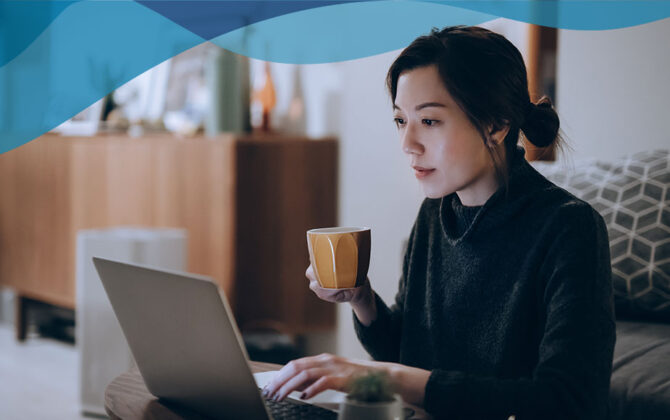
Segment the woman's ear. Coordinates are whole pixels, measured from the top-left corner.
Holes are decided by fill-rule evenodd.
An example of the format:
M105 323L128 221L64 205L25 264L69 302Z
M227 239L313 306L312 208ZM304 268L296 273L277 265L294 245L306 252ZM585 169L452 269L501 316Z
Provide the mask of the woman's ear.
M503 143L505 138L508 133L510 128L509 123L505 122L501 125L493 125L489 126L488 133L489 143L489 147L496 147Z

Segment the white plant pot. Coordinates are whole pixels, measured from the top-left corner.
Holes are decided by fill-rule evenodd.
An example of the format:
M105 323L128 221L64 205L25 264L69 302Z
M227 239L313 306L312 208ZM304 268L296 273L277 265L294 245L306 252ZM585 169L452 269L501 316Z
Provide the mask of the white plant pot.
M340 404L338 420L403 420L403 405L402 400L398 394L394 394L394 401L373 403L361 402L347 398Z

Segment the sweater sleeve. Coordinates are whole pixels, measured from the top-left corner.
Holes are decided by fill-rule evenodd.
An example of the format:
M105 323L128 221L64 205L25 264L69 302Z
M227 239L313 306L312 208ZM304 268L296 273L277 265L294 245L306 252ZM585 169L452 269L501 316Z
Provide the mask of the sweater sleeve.
M354 327L359 340L363 346L373 359L379 361L398 362L400 355L400 347L402 324L402 318L406 293L406 280L408 269L409 257L414 239L415 225L410 235L405 253L399 287L392 306L388 307L375 291L374 295L377 311L377 318L367 327L362 324L353 312Z
M609 247L607 231L602 217L589 206L570 206L554 225L556 229L539 273L543 293L538 296L543 300L544 324L543 334L540 342L538 362L531 377L511 378L482 377L458 371L433 370L426 385L424 403L426 410L437 418L470 418L489 417L505 419L510 415L515 415L517 420L528 419L603 419L608 417L608 396L615 338L615 329Z

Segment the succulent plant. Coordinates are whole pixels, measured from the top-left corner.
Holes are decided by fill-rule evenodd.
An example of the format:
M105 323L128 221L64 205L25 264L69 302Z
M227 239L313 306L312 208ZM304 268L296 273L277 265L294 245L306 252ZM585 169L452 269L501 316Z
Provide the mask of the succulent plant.
M357 377L352 381L348 388L348 394L347 398L362 402L367 402L371 403L378 402L389 402L394 400L394 392L387 374L383 372L373 371L367 373Z

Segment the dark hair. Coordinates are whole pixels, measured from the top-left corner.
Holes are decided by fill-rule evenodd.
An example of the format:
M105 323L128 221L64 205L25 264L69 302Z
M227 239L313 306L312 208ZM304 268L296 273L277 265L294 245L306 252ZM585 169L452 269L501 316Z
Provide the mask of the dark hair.
M560 146L562 140L558 134L559 119L548 96L534 104L530 101L525 64L519 50L503 36L480 27L464 26L452 26L439 30L434 27L428 35L420 36L401 52L389 69L386 80L387 87L395 104L398 79L403 72L424 66L436 65L445 87L479 132L485 144L489 145L489 134L486 127L501 128L508 124L510 129L504 140L505 159L495 152L496 148L489 148L498 175L507 190L509 161L514 153L521 130L530 142L539 147L546 147L555 142Z

